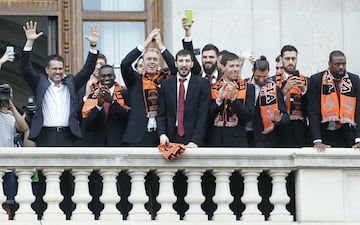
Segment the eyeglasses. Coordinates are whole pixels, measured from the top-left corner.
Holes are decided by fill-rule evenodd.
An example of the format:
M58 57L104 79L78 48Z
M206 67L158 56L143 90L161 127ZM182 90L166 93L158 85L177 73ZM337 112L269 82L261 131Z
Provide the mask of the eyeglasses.
M285 67L276 67L276 70L283 69Z

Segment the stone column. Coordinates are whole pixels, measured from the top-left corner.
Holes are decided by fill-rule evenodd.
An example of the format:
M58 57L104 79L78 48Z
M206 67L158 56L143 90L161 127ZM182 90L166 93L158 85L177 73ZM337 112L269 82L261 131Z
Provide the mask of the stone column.
M133 208L130 211L128 216L128 220L132 221L139 220L151 220L151 216L147 211L143 205L147 202L148 198L146 194L144 182L145 182L144 176L145 178L147 171L144 169L129 169L129 173L128 173L131 178L131 192L129 198L129 202L133 204Z
M160 178L159 183L160 183L159 190L159 195L157 198L158 201L161 205L161 207L157 214L157 218L155 219L162 221L177 221L179 220L179 216L178 216L176 211L173 209L173 205L176 201L176 197L174 193L173 184L173 178L175 175L176 169L159 169L157 174Z
M37 216L31 207L31 203L35 201L35 197L32 192L32 187L31 183L32 181L31 177L32 177L34 171L33 169L25 168L21 168L16 171L16 173L18 177L18 191L16 196L15 197L16 202L19 204L19 208L16 213L14 220L25 221L33 221L37 220Z
M214 213L213 220L218 221L235 221L236 217L229 207L230 204L233 200L233 196L231 195L230 188L230 179L229 179L233 171L229 170L225 170L227 169L221 170L218 169L214 171L214 175L216 178L215 183L216 181L216 190L215 195L213 199L216 204L217 204L217 208L215 212Z
M119 171L115 169L102 169L101 168L100 173L103 178L103 189L102 194L100 198L101 202L104 204L104 208L102 212L101 213L100 220L112 221L118 221L122 220L122 217L120 211L116 208L116 204L120 201L120 196L118 195L117 188L117 182L116 178L119 174L120 171Z
M240 219L243 221L264 221L264 216L263 216L258 208L258 204L261 202L261 198L259 194L258 187L258 181L257 179L262 170L258 169L245 169L241 171L241 174L244 178L244 193L241 199L242 201L245 205L245 209Z
M291 215L287 209L286 208L286 204L288 204L290 200L290 198L287 194L286 183L286 178L290 172L290 170L274 169L270 170L269 174L272 178L272 183L273 187L272 190L272 194L269 200L274 205L274 209L273 210L270 214L269 221L293 221L293 219Z
M91 170L89 169L73 169L73 173L72 173L75 178L74 183L75 181L75 190L72 199L76 205L76 207L72 214L72 220L78 220L93 221L94 217L92 213L89 209L87 204L91 201L91 197L89 192L88 181L89 181L88 177L90 174Z
M204 202L205 198L202 193L201 182L201 177L203 174L204 170L196 169L187 169L185 172L186 177L187 175L188 181L187 179L188 184L187 197L186 195L185 200L189 205L189 210L185 213L184 220L191 221L207 221L207 215L203 212L201 208L201 204Z
M60 208L60 202L63 200L63 196L61 195L60 186L60 177L62 173L62 169L56 168L58 169L52 169L48 168L50 169L44 169L43 171L44 175L46 178L46 190L45 194L43 198L44 200L47 204L47 208L45 211L42 219L46 221L52 221L65 220L65 216L63 212Z

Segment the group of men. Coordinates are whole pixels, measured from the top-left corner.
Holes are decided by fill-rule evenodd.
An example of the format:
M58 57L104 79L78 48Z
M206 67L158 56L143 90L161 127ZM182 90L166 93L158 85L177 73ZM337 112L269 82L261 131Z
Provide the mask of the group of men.
M269 77L269 62L264 56L252 61L253 65L251 79L243 80L240 75L244 59L228 51L220 52L215 45L209 44L204 46L201 57L202 67L194 56L191 35L191 26L182 21L185 34L183 41L184 49L179 51L174 58L162 43L160 29L154 29L142 44L133 49L121 62L121 71L126 88L115 82L115 74L112 66L106 64L106 58L97 52L96 45L100 32L98 27L92 27L91 33L87 38L90 42L90 52L84 66L76 76L63 74L63 59L58 55L49 56L45 70L48 76L37 75L31 65L30 57L33 43L42 33L36 33L36 23L28 22L24 28L27 39L20 63L24 78L33 90L36 98L38 109L33 119L29 137L39 146L66 146L75 144L93 146L155 146L171 142L181 143L188 147L207 146L256 147L301 147L313 145L317 150L323 150L327 147L359 147L358 114L360 94L358 77L346 71L346 57L341 51L330 52L328 69L308 78L296 69L298 50L293 46L285 44L276 60L276 76ZM169 69L169 74L159 70L162 55ZM142 66L139 70L132 67L136 60Z
M322 151L329 147L351 147L360 148L359 115L360 97L359 76L346 71L346 58L343 52L337 50L330 53L327 69L308 78L296 69L298 51L294 46L284 45L276 59L276 75L269 77L269 63L265 56L252 60L252 75L250 79L241 79L241 72L244 58L225 50L221 51L213 44L206 44L201 51L201 66L195 57L191 35L191 26L183 21L185 36L183 43L184 49L177 52L175 59L162 43L160 29L151 30L144 43L131 50L121 63L121 72L126 88L115 81L114 68L107 64L106 57L97 51L97 44L100 34L100 28L92 25L90 35L85 37L90 43L90 51L83 67L76 75L64 74L64 59L58 55L52 55L47 58L45 69L46 76L36 73L31 63L31 53L34 42L43 34L36 31L36 22L27 22L23 28L27 39L20 61L20 68L24 78L31 88L36 98L37 108L31 124L29 138L38 146L155 146L171 142L180 143L187 148L195 148L199 146L228 147L301 147L313 145L317 150ZM160 69L162 55L168 67L168 74ZM155 178L149 178L150 182L154 182Z

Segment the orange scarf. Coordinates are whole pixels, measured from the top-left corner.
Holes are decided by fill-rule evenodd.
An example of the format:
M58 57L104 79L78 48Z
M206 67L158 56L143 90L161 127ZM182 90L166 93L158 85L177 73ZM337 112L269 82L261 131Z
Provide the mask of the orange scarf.
M238 119L237 115L233 110L231 107L229 107L227 103L230 97L228 95L224 101L224 107L221 112L219 112L214 121L214 126L219 127L234 127L238 125ZM246 93L246 82L239 77L238 77L236 81L235 81L237 85L236 97L237 99L241 99L243 101L243 105L245 105ZM224 77L222 77L222 78L213 85L212 84L211 91L211 99L215 99L216 100L219 94L219 90L225 85Z
M288 91L287 96L286 102L285 102L288 113L290 117L290 120L304 120L304 114L302 110L301 111L302 106L301 97L301 88L297 86L292 88ZM300 74L299 76L305 88L305 91L307 91L308 83L306 78L304 75Z
M321 107L322 123L333 121L339 121L343 124L347 123L352 125L356 127L355 118L356 97L353 92L353 87L350 79L348 74L346 73L344 77L340 81L340 87L336 87L333 76L329 70L324 72L322 79L321 102ZM340 88L340 92L338 97L336 88Z
M263 133L264 134L270 133L274 128L274 124L271 120L270 118L271 118L275 110L278 110L278 107L276 83L272 81L268 81L266 84L261 87L259 94L258 100L259 102L260 112L264 128Z
M158 87L160 87L160 82L165 78L165 74L158 72L156 74L150 75L146 73L143 74L142 79L143 94L144 102L145 107L147 115L147 118L155 118L157 115L157 107L158 101L157 103L158 97Z
M92 89L84 104L82 108L82 114L83 118L86 118L94 107L98 104L98 99L95 92L96 90L101 89L102 84L101 86L100 80L99 82L95 83L92 84ZM131 109L125 103L122 93L122 89L120 84L116 82L114 83L115 89L113 95L113 100L117 101L117 103L127 109Z

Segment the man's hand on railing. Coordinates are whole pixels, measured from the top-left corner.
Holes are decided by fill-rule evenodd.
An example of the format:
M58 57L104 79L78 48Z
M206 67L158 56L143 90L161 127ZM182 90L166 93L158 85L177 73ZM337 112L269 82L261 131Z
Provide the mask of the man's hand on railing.
M327 148L331 148L331 146L329 145L324 144L321 142L315 142L314 145L314 149L318 151L319 152L325 152L326 147Z

